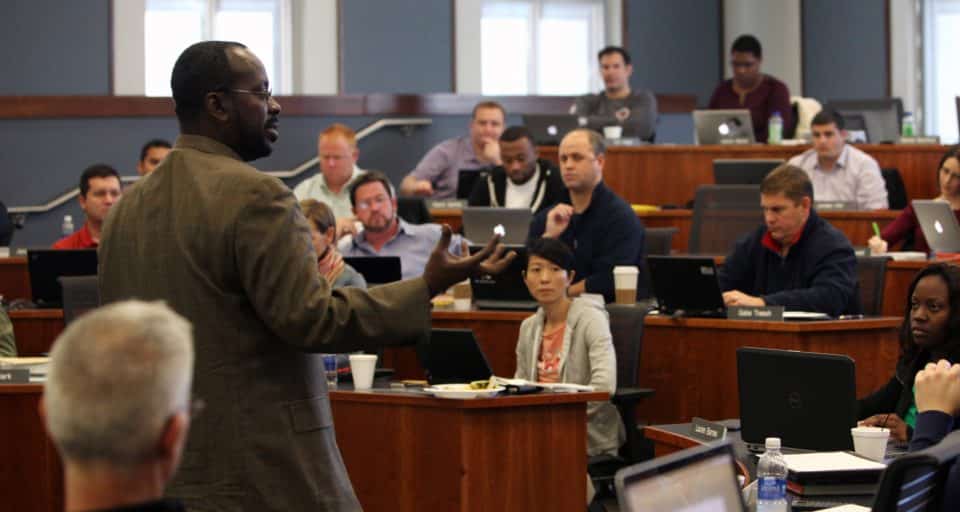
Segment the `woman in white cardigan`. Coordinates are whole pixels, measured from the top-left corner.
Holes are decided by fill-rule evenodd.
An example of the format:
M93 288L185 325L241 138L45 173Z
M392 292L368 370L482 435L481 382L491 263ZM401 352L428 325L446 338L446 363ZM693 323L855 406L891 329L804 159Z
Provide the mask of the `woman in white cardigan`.
M595 299L589 296L572 299L567 295L567 290L574 278L573 253L562 241L550 238L541 238L532 242L527 249L528 257L524 274L525 282L531 294L540 306L535 314L521 323L517 347L517 369L515 377L538 382L558 382L591 385L597 390L613 394L616 387L616 359L608 318L601 299ZM587 411L588 455L615 454L624 439L624 429L618 411L611 402L589 402Z

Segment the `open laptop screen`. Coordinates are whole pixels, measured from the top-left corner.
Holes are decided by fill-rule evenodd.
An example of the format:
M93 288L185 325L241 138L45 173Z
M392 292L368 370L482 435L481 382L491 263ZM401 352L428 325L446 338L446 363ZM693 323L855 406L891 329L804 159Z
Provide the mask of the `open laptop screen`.
M29 249L28 254L28 269L33 299L37 306L43 308L61 308L63 295L59 278L65 276L79 276L98 275L98 264L97 251L93 249L71 249L67 250L47 249Z
M620 509L625 512L649 511L714 512L735 511L740 512L744 510L732 449L728 443L690 449L622 470L617 474L616 481Z
M425 370L430 384L467 383L478 380L489 379L493 372L471 329L435 329L431 331L430 341L417 346L418 356L421 364Z

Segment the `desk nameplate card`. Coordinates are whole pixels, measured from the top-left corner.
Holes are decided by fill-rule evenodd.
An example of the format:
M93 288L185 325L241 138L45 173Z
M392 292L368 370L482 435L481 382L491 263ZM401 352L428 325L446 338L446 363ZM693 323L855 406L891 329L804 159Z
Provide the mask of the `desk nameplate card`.
M30 382L30 369L0 369L0 384L25 384Z
M727 432L727 427L721 423L713 422L697 417L693 417L691 425L690 435L699 440L710 442L724 440Z
M727 318L734 320L743 320L772 321L779 322L784 320L784 316L785 306L759 306L753 307L733 306L727 308Z
M426 202L428 209L462 209L467 206L467 201L464 199L448 199L444 200L427 200Z

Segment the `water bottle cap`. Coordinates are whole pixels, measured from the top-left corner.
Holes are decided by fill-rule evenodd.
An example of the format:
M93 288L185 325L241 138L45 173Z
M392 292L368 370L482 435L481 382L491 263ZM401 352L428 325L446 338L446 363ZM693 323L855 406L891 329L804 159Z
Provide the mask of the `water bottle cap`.
M765 448L768 450L774 449L779 450L781 447L781 442L780 438L776 437L767 437L765 441Z
M65 215L64 218L65 221L72 221L72 216L70 215Z
M781 116L781 115L780 111L774 111L773 114L773 116L779 116L777 117Z
M912 112L908 111L904 112L904 115L907 116L911 116L913 115Z

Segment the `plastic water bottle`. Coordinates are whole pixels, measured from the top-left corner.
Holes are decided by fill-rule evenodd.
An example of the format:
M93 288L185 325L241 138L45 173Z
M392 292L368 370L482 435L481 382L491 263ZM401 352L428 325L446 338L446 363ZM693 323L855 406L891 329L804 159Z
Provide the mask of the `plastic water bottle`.
M783 120L779 111L775 111L769 119L768 124L768 144L781 144L783 137Z
M905 112L902 119L902 128L901 135L904 137L913 137L915 134L914 122L914 118L912 112Z
M768 437L765 441L766 452L759 459L757 470L757 512L786 512L788 508L786 497L786 490L787 466L780 451L781 445L780 439L775 437Z
M65 215L63 219L62 226L62 236L71 236L74 232L74 227L73 220L71 215Z

